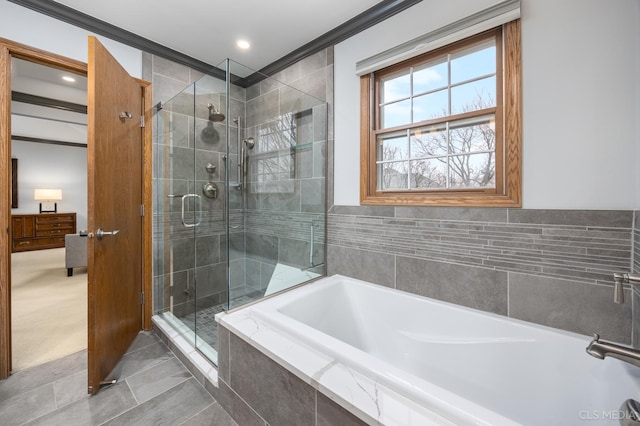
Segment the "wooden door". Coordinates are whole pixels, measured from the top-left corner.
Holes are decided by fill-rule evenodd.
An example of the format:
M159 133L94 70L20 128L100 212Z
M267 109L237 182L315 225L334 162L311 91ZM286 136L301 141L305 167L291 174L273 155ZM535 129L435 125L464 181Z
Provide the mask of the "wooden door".
M143 132L141 126L143 113L143 90L140 83L129 75L94 37L89 37L88 86L88 226L91 233L88 244L88 391L93 394L97 392L101 382L106 379L143 326L141 299L143 288L143 220L141 212L144 203L143 188Z

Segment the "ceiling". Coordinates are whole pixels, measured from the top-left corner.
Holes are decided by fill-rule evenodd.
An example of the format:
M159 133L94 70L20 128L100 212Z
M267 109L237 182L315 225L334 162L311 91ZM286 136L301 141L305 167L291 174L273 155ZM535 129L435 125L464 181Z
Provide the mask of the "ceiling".
M11 120L12 140L27 140L34 142L33 138L51 143L73 144L77 146L86 146L87 136L87 118L86 113L76 112L66 109L61 102L66 102L80 106L87 104L87 76L75 74L13 57L11 63L11 78L12 98L16 93L36 96L52 100L48 107L40 103L41 99L37 100L33 103L14 99L11 104ZM66 81L62 77L72 77L75 81Z
M111 0L107 2L89 2L82 0L9 0L82 27L86 22L80 14L90 15L89 30L99 20L137 36L178 52L203 63L214 66L229 58L250 68L242 77L269 66L281 66L288 61L295 60L300 48L311 42L316 46L323 35L332 32L344 38L346 33L338 27L368 10L366 20L384 19L380 14L406 7L420 0L279 0L272 2L261 0L193 0L179 3L174 0ZM17 136L75 143L86 141L86 114L62 110L21 101L12 101L12 133ZM76 75L74 83L62 81L62 76L70 74L53 68L15 59L12 63L12 90L86 106L86 77ZM240 38L252 44L249 50L241 50L236 44Z
M209 64L217 65L225 59L230 58L254 70L259 70L342 24L377 4L381 0L278 0L274 1L254 0L191 0L183 3L172 0L113 0L100 2L81 0L56 0L56 2ZM241 50L236 45L237 39L246 39L251 45L249 50Z

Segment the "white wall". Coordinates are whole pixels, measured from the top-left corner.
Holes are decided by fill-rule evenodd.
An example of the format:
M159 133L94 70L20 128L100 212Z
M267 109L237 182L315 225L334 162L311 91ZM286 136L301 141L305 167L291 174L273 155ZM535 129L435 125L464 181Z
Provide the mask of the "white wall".
M632 209L636 207L636 193L640 197L636 175L638 134L636 127L638 112L637 86L638 0L617 0L613 2L601 0L522 0L523 112L523 208L593 209ZM354 70L356 62L498 2L494 0L471 1L465 0L445 1L421 3L337 45L335 49L335 205L358 205L359 199L359 86Z
M38 205L33 198L33 189L37 187L50 186L62 189L63 199L58 205L58 211L62 212L77 211L77 229L87 229L87 150L80 148L13 141L12 146L12 158L19 158L19 209L13 209L11 213L38 213ZM88 37L90 32L6 1L0 0L0 37L85 62L88 57ZM131 75L139 78L142 74L142 51L104 37L98 36L99 40Z
M77 230L87 229L87 149L83 148L19 141L12 141L12 158L18 158L18 209L12 209L12 214L33 214L39 212L39 202L34 200L34 188L53 188L62 190L62 200L57 203L58 212L77 212Z
M88 36L94 34L82 29L9 2L5 0L0 0L0 37L58 54L74 59L86 62L88 57ZM98 35L99 40L132 76L140 78L142 70L142 54L140 50L125 45Z
M636 168L640 167L640 71L636 74L636 128ZM640 5L637 10L636 25L636 69L640 70ZM640 171L636 170L636 209L640 211Z

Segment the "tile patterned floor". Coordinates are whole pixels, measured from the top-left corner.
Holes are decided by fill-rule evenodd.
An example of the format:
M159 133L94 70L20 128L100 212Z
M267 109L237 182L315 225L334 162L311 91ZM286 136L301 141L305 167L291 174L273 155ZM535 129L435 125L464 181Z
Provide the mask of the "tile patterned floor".
M68 426L105 425L173 425L196 426L205 425L238 426L153 332L141 332L112 374L119 379L115 385L105 387L95 396L86 395L87 381L87 369L86 350L30 369L18 372L0 383L0 422L3 426L24 425Z

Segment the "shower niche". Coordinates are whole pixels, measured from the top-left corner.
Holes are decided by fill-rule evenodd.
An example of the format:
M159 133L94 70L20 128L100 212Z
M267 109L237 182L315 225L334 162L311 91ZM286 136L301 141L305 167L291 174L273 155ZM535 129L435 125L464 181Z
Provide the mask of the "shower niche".
M154 313L160 315L212 362L217 363L217 325L214 319L215 313L236 308L325 274L326 184L327 106L325 102L227 59L212 71L158 107L155 117L158 137L154 168Z

